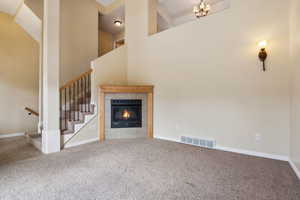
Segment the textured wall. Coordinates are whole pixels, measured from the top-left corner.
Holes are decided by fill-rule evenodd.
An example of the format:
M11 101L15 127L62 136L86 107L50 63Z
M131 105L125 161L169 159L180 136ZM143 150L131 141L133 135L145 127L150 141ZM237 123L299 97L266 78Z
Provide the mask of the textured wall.
M288 156L289 152L290 121L289 94L290 87L289 50L289 6L282 7L282 1L267 0L263 1L259 0L248 1L232 0L230 8L222 12L179 26L149 37L148 32L148 21L147 0L126 0L126 38L128 50L128 79L130 84L155 84L154 103L154 135L177 140L183 135L216 139L219 145L234 148ZM267 63L268 71L264 73L261 70L261 64L258 60L258 42L263 39L268 40L269 44L267 48L269 55ZM256 12L249 12L249 7ZM258 134L260 140L255 140Z
M99 85L104 84L127 84L126 72L127 54L127 49L125 45L93 61L92 64L93 71L92 76L92 103L98 105L98 89ZM97 117L94 119L75 136L68 142L68 145L71 145L85 141L92 140L99 137L98 126L99 119ZM98 107L99 109L99 104Z
M60 41L60 60L61 58L60 67L60 81L61 85L70 80L74 78L84 72L90 69L90 62L98 57L98 12L95 0L61 0L61 22L60 26L61 30Z
M26 0L24 1L27 6L42 20L43 18L43 8L44 4L42 3L45 1L41 0Z
M101 56L113 50L113 46L114 40L113 35L107 32L101 31L100 29L99 34L99 55Z
M60 0L61 4L60 35L60 83L61 85L90 69L90 62L98 57L98 11L96 2L93 0ZM25 4L40 18L43 18L43 0L25 0Z
M297 0L292 0L291 9L291 44L291 63L293 71L292 72L292 90L291 121L291 158L300 171L300 114L300 56L299 58L300 50L300 36L299 38L300 32L300 11L299 13L300 6L300 2Z
M33 131L37 129L37 118L33 116L28 116L24 109L25 107L29 107L35 110L38 110L38 75L39 53L39 48L38 43L33 40L20 26L15 23L13 17L3 13L0 13L0 60L1 61L0 68L0 134L5 134L29 131Z

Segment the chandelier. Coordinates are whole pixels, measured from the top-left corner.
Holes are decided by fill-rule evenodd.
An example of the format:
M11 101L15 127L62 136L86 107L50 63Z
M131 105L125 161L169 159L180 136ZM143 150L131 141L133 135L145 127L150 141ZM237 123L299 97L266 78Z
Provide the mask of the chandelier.
M200 4L196 6L194 6L194 10L193 11L196 17L198 18L207 16L210 10L211 10L211 6L203 0L201 0Z

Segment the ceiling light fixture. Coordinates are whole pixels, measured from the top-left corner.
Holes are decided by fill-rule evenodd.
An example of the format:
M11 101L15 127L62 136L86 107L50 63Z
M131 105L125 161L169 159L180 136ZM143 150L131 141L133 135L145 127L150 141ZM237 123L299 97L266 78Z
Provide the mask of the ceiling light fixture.
M211 8L210 4L206 3L205 0L201 0L200 4L196 6L194 6L194 10L193 11L196 17L198 18L207 16L211 9Z
M120 26L122 25L122 21L118 20L115 20L114 22L115 26L121 27Z

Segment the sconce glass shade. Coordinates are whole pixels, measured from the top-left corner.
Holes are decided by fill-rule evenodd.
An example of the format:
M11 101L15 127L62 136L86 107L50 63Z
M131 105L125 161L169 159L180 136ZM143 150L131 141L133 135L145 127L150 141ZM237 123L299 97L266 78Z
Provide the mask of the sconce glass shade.
M114 23L114 25L119 27L122 26L122 21L118 20L115 20Z
M266 48L267 44L267 42L268 41L264 40L260 42L259 43L259 47L262 49Z

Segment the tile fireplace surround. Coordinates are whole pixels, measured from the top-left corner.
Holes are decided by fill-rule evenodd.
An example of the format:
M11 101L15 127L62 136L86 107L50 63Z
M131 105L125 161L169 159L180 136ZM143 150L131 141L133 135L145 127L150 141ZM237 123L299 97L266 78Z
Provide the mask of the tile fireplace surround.
M104 141L107 138L108 139L122 138L122 133L126 137L143 137L153 138L153 90L154 86L148 85L143 85L145 86L139 85L134 86L124 85L99 85L99 110L100 108L99 115L100 124L99 135L100 141ZM141 99L143 103L142 104L143 107L142 110L143 115L142 128L138 129L130 129L132 128L124 129L112 129L110 126L110 116L111 118L110 103L111 99Z

